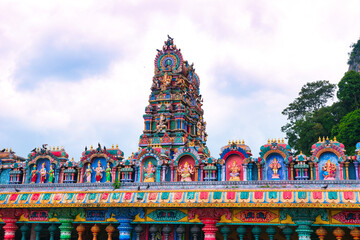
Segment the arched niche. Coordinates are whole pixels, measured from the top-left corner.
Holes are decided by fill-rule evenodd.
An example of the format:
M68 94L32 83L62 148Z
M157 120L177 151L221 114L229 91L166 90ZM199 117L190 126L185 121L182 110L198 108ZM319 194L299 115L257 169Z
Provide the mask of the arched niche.
M285 168L284 157L278 153L271 153L266 159L266 172L267 180L284 180L285 178Z
M195 159L190 155L182 155L178 162L177 171L178 175L177 177L177 181L189 181L191 177L191 181L195 181ZM188 164L188 168L185 170L184 170L186 162ZM187 176L184 176L188 174L190 174L190 178L185 177ZM185 179L189 179L187 180Z
M43 183L48 183L49 181L50 162L50 159L46 158L40 158L36 160L36 164L32 164L29 169L29 174L28 176L30 177L29 182L32 183L39 183L43 182L41 180L42 172L45 173L44 177L46 178L45 179ZM52 164L53 168L54 170L55 168L55 164ZM53 176L53 182L55 182L55 176ZM36 166L36 171L34 171L34 166Z
M339 180L340 178L340 173L338 157L335 153L329 152L325 152L320 155L319 160L319 179L322 180ZM330 169L333 168L335 169Z
M356 178L356 172L355 172L356 170L354 162L350 162L348 166L348 172L349 180L355 180Z
M235 177L236 179L236 172L240 174L238 176L242 182L243 178L243 165L242 167L244 157L238 154L233 154L229 156L228 156L225 161L226 171L226 181L230 181L231 178L233 180ZM238 168L237 172L236 169L236 168Z
M91 169L91 182L106 182L106 174L107 162L105 158L103 157L95 157L93 158L92 158L91 162L84 165L84 182L89 182L89 177L90 171ZM111 169L113 166L111 162L109 162L110 166ZM90 169L89 171L89 167L90 165ZM97 175L98 172L98 177Z
M156 171L157 161L154 157L150 156L144 158L141 163L141 174L140 178L142 182L155 182L156 180Z
M10 180L10 173L11 169L3 169L0 174L0 184L8 184Z

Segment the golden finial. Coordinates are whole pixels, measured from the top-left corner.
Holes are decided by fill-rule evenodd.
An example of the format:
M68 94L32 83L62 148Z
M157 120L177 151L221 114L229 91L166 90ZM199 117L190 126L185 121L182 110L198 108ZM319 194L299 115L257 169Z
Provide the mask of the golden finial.
M74 158L72 157L71 161L74 161Z
M38 153L39 151L39 146L37 149Z
M322 141L325 142L325 137L323 135Z
M53 151L55 151L55 145L53 148Z
M93 145L91 145L91 150L93 150Z
M271 143L275 142L273 141L275 140L271 139Z
M228 145L231 145L231 141L229 139Z
M303 153L304 152L300 151L300 155L303 155Z
M284 138L282 138L281 143L284 143Z
M58 145L56 150L59 150L59 146Z
M112 144L112 149L114 149L114 144Z
M235 142L236 146L238 144L238 140L236 140Z
M267 143L270 144L270 139L268 139Z
M12 148L10 146L10 152L12 152Z
M244 138L242 141L243 146L245 143Z
M335 135L334 138L335 143L337 140Z
M118 149L118 144L116 144L116 149Z
M281 143L280 138L278 138L278 143Z
M321 142L321 137L319 136L318 142Z
M326 140L329 140L328 136L327 135Z

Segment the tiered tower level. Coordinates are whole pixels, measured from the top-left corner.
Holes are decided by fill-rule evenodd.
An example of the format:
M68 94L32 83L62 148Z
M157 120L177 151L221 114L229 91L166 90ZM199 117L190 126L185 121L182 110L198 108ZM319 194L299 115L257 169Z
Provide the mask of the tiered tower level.
M260 149L259 156L253 157L250 147L242 140L231 141L220 149L219 158L212 157L206 145L206 123L203 117L202 100L199 88L200 82L193 65L184 60L180 51L174 44L173 39L169 37L161 50L157 50L149 102L145 109L144 120L144 129L139 139L139 149L126 157L117 145L88 147L81 155L80 161L70 159L64 148L44 146L32 150L26 158L18 156L11 148L0 151L0 226L0 239L90 239L151 240L155 239L176 240L276 239L280 240L341 239L360 239L360 211L360 182L359 178L360 142L356 147L355 155L347 155L344 145L336 140L322 137L312 146L310 157L301 153L295 156L290 146L281 139L269 139Z

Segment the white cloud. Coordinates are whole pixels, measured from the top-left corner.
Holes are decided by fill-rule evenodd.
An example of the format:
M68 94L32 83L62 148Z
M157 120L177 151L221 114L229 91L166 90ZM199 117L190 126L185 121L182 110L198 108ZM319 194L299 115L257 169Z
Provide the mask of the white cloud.
M205 119L208 123L209 145L215 158L221 146L226 144L228 139L244 138L256 155L260 146L269 138L283 136L279 129L285 120L280 111L294 99L302 85L310 81L326 79L336 83L347 69L346 63L349 44L358 40L360 26L359 1L295 1L229 1L225 4L217 1L183 1L179 2L149 1L34 1L30 2L4 1L0 4L0 104L0 119L13 122L11 128L21 129L28 134L34 132L34 139L28 138L26 147L38 144L42 141L61 142L75 158L79 157L82 146L101 141L109 144L118 142L127 155L136 150L137 141L143 127L142 116L148 100L153 72L153 62L157 48L161 48L167 34L171 35L187 60L194 63L201 80L201 92L204 98ZM33 89L21 89L14 73L25 60L31 61L50 38L57 47L67 46L68 51L85 46L106 49L114 54L105 71L73 81L66 81L50 79L37 79ZM235 94L226 82L219 82L218 72L232 76L232 81L246 88L252 84L258 87L248 95ZM16 140L11 140L12 129L0 127L0 145L14 144ZM18 151L24 155L29 150L17 144ZM244 80L241 73L253 78Z

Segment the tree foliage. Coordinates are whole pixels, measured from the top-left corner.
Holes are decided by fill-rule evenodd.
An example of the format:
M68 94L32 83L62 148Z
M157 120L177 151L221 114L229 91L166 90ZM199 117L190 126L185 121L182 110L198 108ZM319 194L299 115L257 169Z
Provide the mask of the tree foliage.
M346 147L347 151L347 154L351 154L350 155L354 154L355 150L356 143L360 141L360 109L351 112L344 116L337 128L337 133L338 131L337 137L339 141L343 143Z
M350 71L346 73L345 73L344 77L341 79L338 85L339 89L337 93L337 96L339 100L342 104L345 109L349 112L360 108L360 73L354 71Z
M356 66L358 66L360 62L360 38L358 41L350 46L352 49L352 50L349 54L348 65L349 65L351 70L356 70L355 67Z

